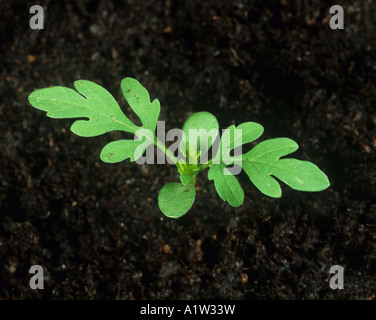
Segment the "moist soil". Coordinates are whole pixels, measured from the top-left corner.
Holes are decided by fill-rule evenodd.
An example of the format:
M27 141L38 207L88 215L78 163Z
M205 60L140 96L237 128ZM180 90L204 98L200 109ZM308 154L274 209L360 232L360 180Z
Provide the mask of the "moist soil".
M0 299L376 299L376 54L375 1L335 2L344 6L345 30L332 30L329 26L331 1L213 1L129 1L79 0L74 1L40 1L45 13L43 30L32 30L29 26L31 2L25 1L7 1L1 4L0 23L0 267ZM221 128L247 121L263 124L265 132L258 141L276 137L290 137L300 145L294 157L314 162L328 175L331 185L327 190L315 193L295 191L283 184L283 198L273 200L259 192L243 173L238 177L245 191L245 203L239 208L231 207L220 199L205 171L198 178L195 204L187 215L179 219L166 219L157 206L158 192L166 182L178 181L177 170L171 165L140 165L126 161L116 164L102 163L98 155L106 143L123 136L117 132L91 138L78 137L69 130L72 120L54 120L29 105L27 97L35 89L56 85L72 87L75 80L86 79L100 84L111 92L131 119L137 120L121 95L120 80L127 76L138 79L161 104L160 120L166 120L166 129L181 128L186 118L194 112L209 111L218 117ZM45 275L44 290L32 290L29 286L31 265L42 265ZM337 264L344 268L344 290L333 290L329 288L330 267Z

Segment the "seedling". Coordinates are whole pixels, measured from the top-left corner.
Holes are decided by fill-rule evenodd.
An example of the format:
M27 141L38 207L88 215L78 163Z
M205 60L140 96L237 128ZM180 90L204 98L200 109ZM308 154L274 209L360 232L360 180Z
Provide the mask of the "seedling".
M151 102L147 91L136 79L126 78L121 81L121 90L127 102L141 120L141 126L134 124L123 112L111 94L101 86L86 80L74 81L75 90L65 87L57 86L36 90L29 95L29 101L33 107L47 112L47 116L53 118L88 118L88 120L76 120L71 127L72 132L83 137L91 137L118 130L134 134L134 140L126 139L111 142L104 146L100 155L101 161L113 163L125 160L136 161L141 158L150 145L154 145L164 152L170 163L175 164L180 175L180 182L170 182L161 189L158 198L159 209L168 217L177 218L186 214L193 205L196 191L195 187L197 174L208 168L208 178L213 181L218 195L231 206L238 207L244 202L244 191L237 179L230 171L236 168L242 168L256 187L267 196L278 198L283 194L277 178L296 190L303 191L322 191L330 185L327 176L313 163L290 158L280 158L298 150L298 144L289 138L269 139L258 144L248 152L232 155L236 150L260 137L264 128L259 124L252 122L246 122L237 126L233 125L226 129L219 140L219 125L215 116L207 112L198 112L188 118L183 127L183 134L178 145L178 156L159 139L155 133L160 112L160 102L156 99ZM217 140L217 152L212 152L212 158L206 161L202 161L209 152L210 147L213 150ZM202 132L212 132L209 137L204 137ZM190 133L196 129L200 134L195 136Z

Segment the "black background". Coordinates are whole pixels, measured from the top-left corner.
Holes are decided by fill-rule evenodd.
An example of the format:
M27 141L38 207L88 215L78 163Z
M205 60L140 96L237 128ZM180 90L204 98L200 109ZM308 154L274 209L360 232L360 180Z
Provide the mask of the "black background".
M376 136L375 3L371 1L217 1L130 1L78 0L74 1L42 1L45 11L45 30L31 30L29 8L35 2L7 1L1 3L0 26L0 299L375 299L376 275L376 175L375 160ZM92 138L81 138L68 131L72 120L52 120L28 104L27 97L33 90L54 85L72 86L76 79L86 79L101 84L111 92L132 120L136 117L126 107L119 88L121 79L127 76L137 78L161 104L161 120L166 120L166 129L180 128L190 113L207 110L218 117L221 128L247 121L254 121L264 125L265 133L259 140L282 136L296 140L301 147L293 156L314 162L329 176L332 186L321 193L302 193L284 186L282 199L271 199L261 194L244 175L240 177L246 193L245 203L240 208L232 208L221 200L205 173L199 176L194 208L180 220L166 219L157 206L158 191L165 183L178 180L176 168L166 165L139 166L128 161L113 165L101 163L98 155L105 144L121 135L114 133ZM35 264L43 266L45 273L45 289L33 291L29 286L29 267ZM345 289L334 291L329 288L330 267L336 264L345 267ZM345 30L331 30L329 9L332 4L342 4L345 11Z

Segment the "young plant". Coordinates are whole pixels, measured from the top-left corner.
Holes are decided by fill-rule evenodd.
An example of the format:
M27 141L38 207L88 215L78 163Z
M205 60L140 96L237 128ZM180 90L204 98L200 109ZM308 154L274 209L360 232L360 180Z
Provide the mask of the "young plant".
M188 118L183 127L183 134L179 144L179 158L159 139L155 133L160 111L160 102L156 99L151 102L147 91L136 79L126 78L121 81L121 90L127 102L143 123L139 126L130 121L111 94L101 86L86 80L74 81L75 90L65 87L57 86L36 90L29 95L29 102L33 107L47 112L47 116L53 118L88 118L88 120L76 120L71 127L72 132L83 137L91 137L117 130L134 134L134 140L126 139L111 142L104 146L100 155L102 161L110 163L119 162L128 159L135 161L143 156L149 145L153 145L162 150L171 163L175 164L180 175L180 182L170 182L160 189L158 200L159 208L167 217L178 218L186 214L193 205L196 191L195 187L197 174L208 168L208 178L214 181L215 188L220 197L234 207L242 205L244 198L244 192L236 177L231 173L236 167L243 169L251 181L261 192L270 197L279 198L283 194L277 178L296 190L303 191L322 191L330 185L327 176L313 163L290 158L280 158L298 150L298 144L289 138L277 138L263 141L245 154L231 155L237 148L258 138L263 132L263 126L253 122L246 122L237 126L233 125L226 129L219 140L219 125L215 116L207 112L198 112ZM209 161L202 161L209 151L215 141L218 142L218 151ZM200 133L196 136L190 134L194 129ZM211 135L204 137L208 131Z

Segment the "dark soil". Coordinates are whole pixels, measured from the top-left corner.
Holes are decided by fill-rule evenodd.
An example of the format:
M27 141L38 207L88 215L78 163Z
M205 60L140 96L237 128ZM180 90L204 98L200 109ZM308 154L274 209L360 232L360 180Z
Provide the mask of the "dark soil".
M1 3L0 24L0 260L0 299L204 299L211 298L242 299L376 299L376 51L375 2L370 0L336 1L345 8L345 30L332 30L329 26L331 1L263 1L218 1L130 1L78 0L74 1L41 1L45 9L45 30L30 30L29 25L31 1L6 1ZM261 140L282 136L294 139L301 146L295 157L314 162L328 175L332 187L320 193L305 193L292 190L284 185L282 199L273 199L263 195L242 175L241 181L246 193L245 204L233 209L219 198L212 183L203 175L199 177L195 205L187 215L177 220L166 219L157 206L158 192L165 183L178 180L176 169L168 165L141 166L127 161L113 165L102 163L98 157L102 147L119 135L115 133L92 138L80 138L68 130L72 120L52 120L28 104L27 97L33 90L54 85L72 86L76 79L87 79L103 85L125 106L120 90L120 80L127 76L137 78L162 105L161 120L166 120L167 129L179 128L192 112L207 110L217 115L222 128L245 121L256 121L266 128ZM345 268L345 290L329 289L330 267L337 264ZM43 266L45 273L45 290L31 290L29 268L35 264Z

